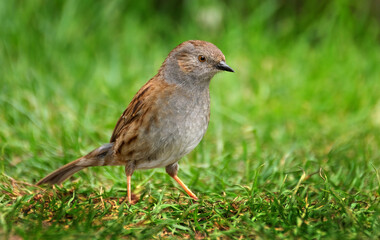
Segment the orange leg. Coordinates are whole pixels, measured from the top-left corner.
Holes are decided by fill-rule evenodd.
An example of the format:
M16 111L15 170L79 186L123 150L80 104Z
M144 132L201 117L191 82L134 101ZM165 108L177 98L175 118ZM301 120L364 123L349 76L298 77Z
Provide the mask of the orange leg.
M172 177L175 181L179 183L180 185L186 192L190 197L197 201L198 199L194 193L183 183L177 175L173 175Z
M130 205L132 200L131 197L131 175L127 175L127 190L128 198L128 202Z
M131 179L133 172L135 168L134 162L129 162L125 167L125 171L127 179L127 189L128 203L131 204L132 204L132 200L131 185Z

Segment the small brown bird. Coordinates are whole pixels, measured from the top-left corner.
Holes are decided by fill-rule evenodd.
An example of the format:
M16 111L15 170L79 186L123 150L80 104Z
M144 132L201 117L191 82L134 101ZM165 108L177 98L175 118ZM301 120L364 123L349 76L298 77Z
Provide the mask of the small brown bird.
M224 71L235 72L226 64L224 54L212 43L198 40L191 40L182 43L172 50L161 66L157 74L144 85L136 94L127 108L121 116L116 125L109 143L103 145L84 156L63 166L39 181L36 185L47 184L59 184L77 172L85 168L95 166L107 166L120 165L125 166L125 171L127 178L128 202L131 203L131 176L136 169L147 169L165 167L168 174L179 183L189 196L196 200L198 199L192 191L178 178L177 173L179 168L178 161L185 155L192 151L199 143L207 130L210 114L209 82L217 72Z

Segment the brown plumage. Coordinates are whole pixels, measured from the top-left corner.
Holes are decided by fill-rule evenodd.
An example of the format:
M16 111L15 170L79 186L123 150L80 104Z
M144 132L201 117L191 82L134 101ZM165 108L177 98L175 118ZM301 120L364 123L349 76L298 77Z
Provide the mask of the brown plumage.
M225 62L225 58L221 51L214 45L205 41L191 40L179 45L169 53L157 74L142 87L136 94L117 122L109 143L98 148L86 155L58 169L39 181L37 185L48 183L53 184L59 184L76 172L91 166L120 165L125 166L128 188L128 200L131 204L131 177L135 169L145 169L161 167L165 167L168 174L176 180L193 199L198 199L177 176L178 168L178 161L196 147L201 140L207 129L210 114L209 83L212 77L219 71L233 71Z

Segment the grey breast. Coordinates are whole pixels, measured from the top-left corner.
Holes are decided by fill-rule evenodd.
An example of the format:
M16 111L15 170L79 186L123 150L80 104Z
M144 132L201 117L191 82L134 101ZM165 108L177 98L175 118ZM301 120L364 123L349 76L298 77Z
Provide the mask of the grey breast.
M158 130L150 133L152 140L154 139L153 153L147 161L141 161L137 163L137 168L149 168L164 167L176 162L185 155L192 151L199 143L207 130L209 119L210 102L208 89L201 94L190 95L185 92L178 91L175 95L156 103L161 105L162 112L158 113L159 120L159 124L156 129Z

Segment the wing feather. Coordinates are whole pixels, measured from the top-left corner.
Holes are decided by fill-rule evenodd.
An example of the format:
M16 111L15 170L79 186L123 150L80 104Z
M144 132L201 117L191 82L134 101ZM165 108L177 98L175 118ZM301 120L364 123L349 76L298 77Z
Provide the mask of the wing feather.
M150 89L152 84L151 83L152 80L150 80L138 91L126 109L120 117L113 131L110 141L111 143L116 141L116 139L120 136L123 131L123 129L128 128L128 127L131 123L136 121L140 117L144 115L144 111L148 110L145 106L145 109L144 106L149 100L151 98L150 93L148 90Z

